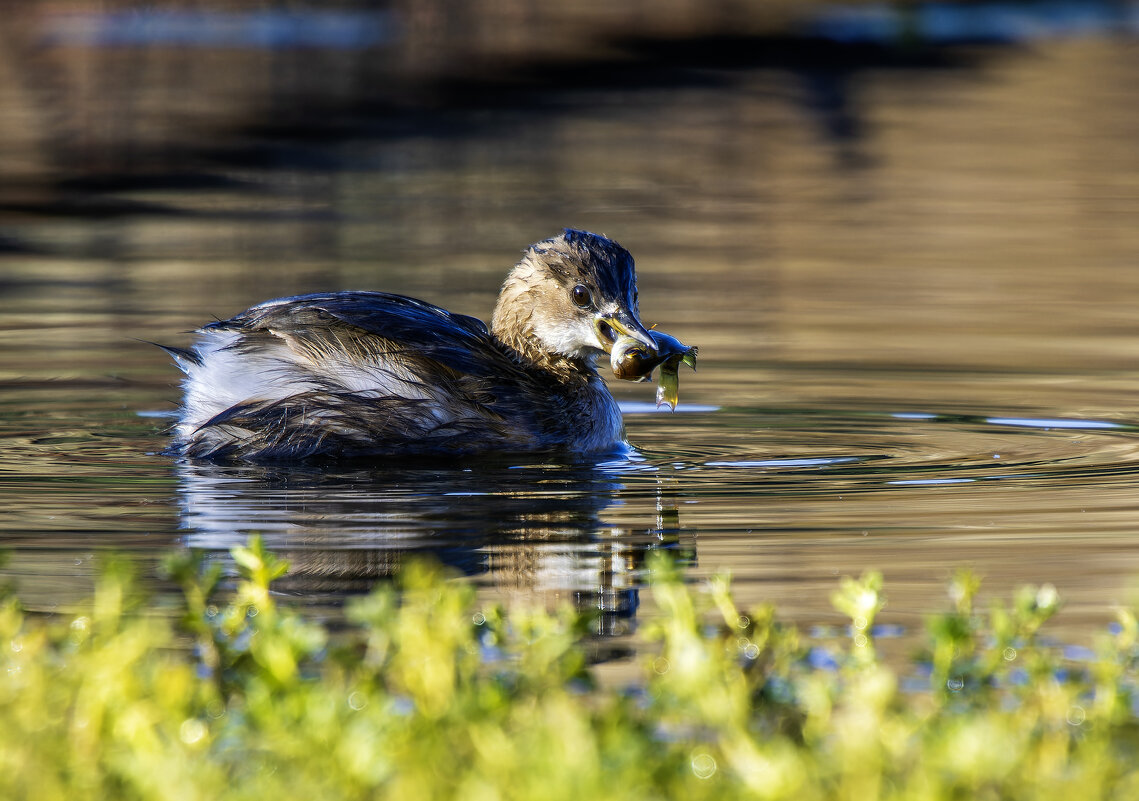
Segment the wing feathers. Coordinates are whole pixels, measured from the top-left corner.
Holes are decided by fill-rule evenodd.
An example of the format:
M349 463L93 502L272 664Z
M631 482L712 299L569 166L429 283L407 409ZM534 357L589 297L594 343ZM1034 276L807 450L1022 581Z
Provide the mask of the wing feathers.
M184 454L211 458L292 459L322 454L339 455L476 452L484 449L528 451L536 446L541 426L564 427L564 421L535 421L534 416L551 389L538 375L521 367L489 334L480 320L448 312L421 301L385 293L353 292L290 298L262 304L232 318L205 326L193 350L167 349L187 374L185 411L177 430Z

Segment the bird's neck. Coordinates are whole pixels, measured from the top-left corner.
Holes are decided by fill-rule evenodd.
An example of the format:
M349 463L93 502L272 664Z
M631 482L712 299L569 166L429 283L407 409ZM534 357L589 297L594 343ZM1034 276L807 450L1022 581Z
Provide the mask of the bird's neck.
M586 381L597 375L590 361L554 352L544 346L534 327L534 300L524 276L517 276L517 269L508 279L501 292L491 321L490 331L493 337L515 355L519 362L551 373L561 381Z
M533 332L512 327L494 325L490 331L496 340L512 353L520 364L536 368L552 374L559 380L564 382L587 381L598 374L592 365L585 360L550 352L542 347Z

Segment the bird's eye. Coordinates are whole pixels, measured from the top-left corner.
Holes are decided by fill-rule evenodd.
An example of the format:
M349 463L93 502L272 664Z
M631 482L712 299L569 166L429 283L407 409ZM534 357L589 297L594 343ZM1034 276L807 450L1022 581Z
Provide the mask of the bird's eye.
M579 307L589 307L592 303L592 296L588 288L582 285L576 285L571 292L571 297L575 305Z

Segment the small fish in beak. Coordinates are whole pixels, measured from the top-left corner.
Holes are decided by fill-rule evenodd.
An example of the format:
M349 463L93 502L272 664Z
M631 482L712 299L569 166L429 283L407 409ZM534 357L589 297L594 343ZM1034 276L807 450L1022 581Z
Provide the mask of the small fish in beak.
M660 331L646 331L653 342L653 349L647 348L643 342L628 336L621 337L613 345L611 352L611 365L615 375L620 379L634 381L648 381L654 369L660 367L659 382L656 395L657 407L666 404L674 411L678 401L679 365L686 364L695 370L697 348L687 346L672 336Z

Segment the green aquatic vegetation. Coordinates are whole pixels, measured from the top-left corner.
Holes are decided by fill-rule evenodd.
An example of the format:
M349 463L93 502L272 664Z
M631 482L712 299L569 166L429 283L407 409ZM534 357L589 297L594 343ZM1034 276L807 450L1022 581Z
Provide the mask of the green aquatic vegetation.
M232 553L241 577L235 587L192 553L169 557L165 571L183 590L181 617L149 611L128 567L109 562L90 605L66 619L27 614L9 589L0 606L0 799L460 798L465 799L971 799L1124 798L1139 795L1135 686L1139 633L1135 610L1121 610L1117 627L1099 636L1092 657L1074 663L1038 635L1060 602L1051 588L1025 588L1005 604L977 610L977 578L962 572L950 584L950 609L928 621L924 652L902 668L882 661L874 645L874 620L885 604L880 574L842 580L832 602L850 621L849 636L809 639L780 621L770 604L741 611L725 575L691 587L663 556L652 563L651 591L658 611L642 629L641 679L626 688L598 684L587 656L591 620L575 610L479 608L473 588L425 564L410 565L398 579L347 605L344 622L332 629L303 617L270 591L287 567L256 540Z

